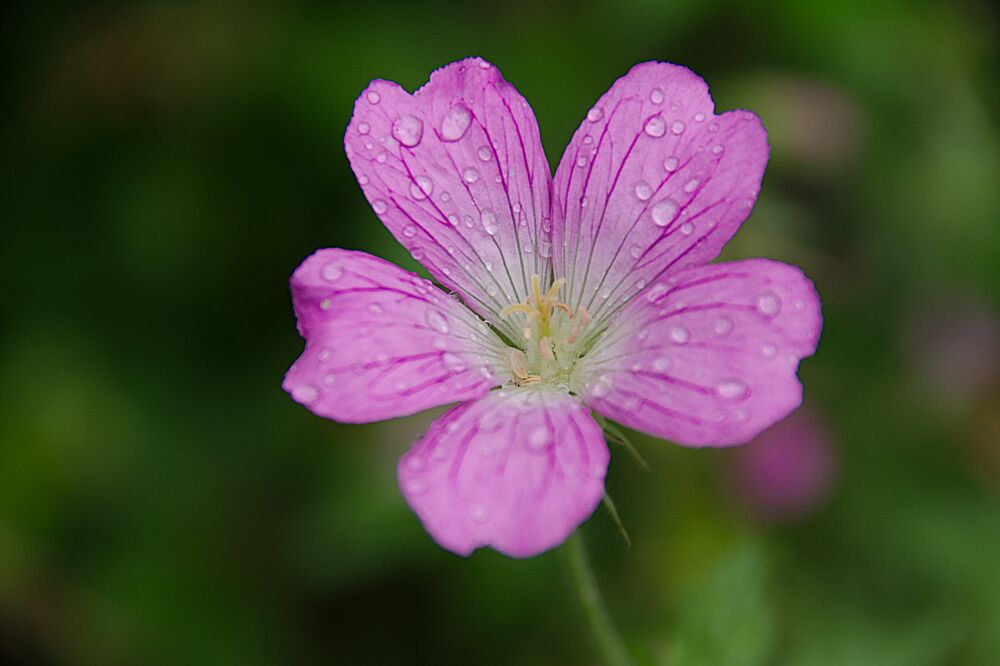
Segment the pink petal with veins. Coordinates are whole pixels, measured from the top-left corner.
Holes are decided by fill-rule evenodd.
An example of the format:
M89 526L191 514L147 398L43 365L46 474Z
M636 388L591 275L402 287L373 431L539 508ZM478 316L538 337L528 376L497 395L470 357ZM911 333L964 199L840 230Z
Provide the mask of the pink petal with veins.
M496 368L503 365L496 353L501 343L487 325L455 299L418 276L372 255L341 249L323 249L308 257L292 275L291 290L300 333L306 340L306 348L287 373L282 387L316 414L343 422L360 423L407 415L435 406L478 398L503 380Z
M650 62L635 66L592 107L562 157L553 184L553 256L555 275L568 278L570 306L584 305L598 322L650 283L673 271L702 264L714 258L747 217L757 196L769 152L765 131L756 114L734 110L717 116L705 82L688 68L666 63Z
M563 392L533 388L494 392L477 402L458 406L439 418L398 464L398 478L404 494L430 534L444 547L464 556L486 545L512 557L529 557L559 545L593 512L603 495L609 454L601 429L579 401Z
M691 268L649 287L625 309L586 360L591 374L584 399L597 411L625 425L689 446L723 446L744 443L800 405L803 391L796 374L800 359L814 354L821 329L820 301L812 283L795 267L763 258Z
M432 74L428 83L411 95L393 82L374 80L358 99L344 140L348 158L367 199L388 229L442 283L455 290L476 312L495 321L500 309L528 295L531 274L546 275L551 248L549 214L551 176L532 109L494 66L476 57L446 65Z

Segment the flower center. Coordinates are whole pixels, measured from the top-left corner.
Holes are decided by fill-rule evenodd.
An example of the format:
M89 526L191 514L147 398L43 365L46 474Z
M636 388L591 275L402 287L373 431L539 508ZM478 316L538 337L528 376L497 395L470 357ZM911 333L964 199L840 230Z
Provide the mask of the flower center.
M558 293L565 283L565 278L556 279L543 295L541 288L541 281L538 275L532 275L532 294L522 302L504 308L501 312L502 317L516 320L521 338L511 341L517 346L509 349L508 360L515 383L519 385L528 385L543 382L569 385L573 378L573 371L577 362L586 350L581 348L582 334L590 322L588 311L581 305L575 313L567 304L557 299Z

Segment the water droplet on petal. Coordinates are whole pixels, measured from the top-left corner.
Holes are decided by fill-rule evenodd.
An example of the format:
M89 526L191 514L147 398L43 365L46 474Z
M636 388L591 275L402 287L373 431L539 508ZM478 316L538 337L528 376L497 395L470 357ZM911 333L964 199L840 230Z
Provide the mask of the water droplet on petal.
M433 192L433 182L428 176L420 175L415 177L414 181L410 186L410 193L413 198L417 200L423 200Z
M419 144L422 138L423 132L423 122L418 118L409 114L398 117L394 122L392 128L392 136L403 145L409 147L413 147Z
M489 147L484 145L479 148L477 152L478 157L481 161L486 162L490 161L492 156L492 152Z
M381 98L379 93L374 90L369 90L366 94L366 98L370 104L378 104Z
M587 120L593 123L600 121L603 117L603 110L598 107L593 107L588 111L587 116Z
M372 303L368 305L368 311L374 314L379 315L385 312L384 306L378 303Z
M534 449L541 449L547 446L551 440L551 434L548 428L543 426L538 426L530 432L528 442L530 447Z
M655 88L651 91L649 99L653 103L659 105L664 101L664 95L663 91L659 88Z
M379 214L383 213L387 210L388 206L385 200L380 199L376 199L372 204L374 211Z
M357 129L359 134L364 135L368 134L370 131L370 125L366 122L363 121L358 124Z
M667 357L660 357L655 359L652 366L655 371L663 373L669 371L672 366L671 360Z
M697 178L691 178L684 186L684 191L688 193L693 192L697 188L701 181Z
M476 183L479 179L479 173L475 168L469 167L463 170L462 175L463 179L468 183Z
M303 384L292 388L291 393L292 398L296 401L303 404L310 404L314 402L319 398L320 394L319 390L308 384Z
M667 198L654 204L651 211L652 219L657 226L664 227L671 223L677 213L679 206L673 199Z
M319 362L328 362L332 356L332 350L328 348L323 348L318 355Z
M724 150L724 146L721 144L717 144L712 147L711 152L716 155L717 155L721 154Z
M647 120L644 127L644 131L649 137L658 138L664 136L666 129L666 124L662 117L658 116L653 116Z
M661 283L653 286L646 294L646 298L648 302L653 303L657 301L668 292L668 287Z
M407 458L406 467L412 471L419 471L425 469L427 465L426 459L420 455L411 455Z
M407 481L404 485L404 490L410 495L419 495L425 493L427 490L427 484L422 478L415 478Z
M703 122L706 118L705 114L699 112L699 113L695 114L694 118L696 122Z
M688 222L684 222L680 227L680 231L684 236L689 236L693 233L694 229L694 225Z
M764 357L771 358L776 357L778 353L778 349L775 345L771 344L764 344L761 348L761 353Z
M411 225L406 225L402 230L402 232L405 237L412 238L416 233L416 228Z
M333 261L327 263L322 267L320 272L323 279L329 282L335 282L341 278L343 274L343 269Z
M582 155L580 156L579 156L576 162L577 166L582 168L586 166L587 162L587 160L586 156Z
M460 373L467 369L467 365L461 356L451 352L447 352L442 355L442 361L446 369L447 369L453 373Z
M732 319L727 316L721 316L714 324L713 329L716 335L720 337L724 337L731 333L734 327Z
M439 310L429 309L425 316L426 322L434 329L443 334L449 333L449 326L446 318Z
M490 518L490 512L484 505L476 503L470 505L468 511L470 517L476 522L482 524L488 522Z
M641 201L645 201L652 197L653 191L652 187L646 180L639 180L635 186L635 194Z
M673 342L678 345L686 344L690 338L690 333L686 328L680 325L674 325L670 331L670 337Z
M381 164L384 164L387 160L387 153L383 151L379 153L378 153L376 157L376 161Z
M773 291L767 291L758 298L757 305L759 311L766 316L773 317L780 313L781 305L781 300Z
M440 134L443 141L450 142L454 142L459 140L464 136L470 125L472 117L469 109L463 104L459 103L451 107L442 119L440 127Z
M686 130L686 126L684 122L679 120L674 122L671 126L671 132L676 135L680 135Z
M666 159L663 164L665 171L672 172L676 170L679 164L678 157L672 156Z
M742 380L736 379L721 381L716 388L718 393L723 399L736 401L745 398L749 390L748 386Z
M491 236L496 234L497 230L497 219L495 214L491 211L489 209L482 211L481 217L481 221L484 231Z
M325 311L329 309L332 304L330 298L325 298L320 301L319 305L320 309Z
M630 248L630 255L636 259L640 258L644 250L644 246L637 244L633 244Z

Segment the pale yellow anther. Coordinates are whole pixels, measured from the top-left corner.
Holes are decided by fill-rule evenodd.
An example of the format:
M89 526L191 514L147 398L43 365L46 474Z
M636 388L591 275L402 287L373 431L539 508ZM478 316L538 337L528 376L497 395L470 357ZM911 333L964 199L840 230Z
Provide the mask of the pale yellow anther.
M542 357L548 360L554 360L554 355L552 346L553 342L552 338L547 336L539 340L539 350Z
M558 309L564 311L568 317L572 317L573 313L571 309L567 304L561 302L557 302L552 305L553 309Z
M516 349L511 349L509 355L509 363L513 374L519 382L528 377L527 366L527 358L523 351Z

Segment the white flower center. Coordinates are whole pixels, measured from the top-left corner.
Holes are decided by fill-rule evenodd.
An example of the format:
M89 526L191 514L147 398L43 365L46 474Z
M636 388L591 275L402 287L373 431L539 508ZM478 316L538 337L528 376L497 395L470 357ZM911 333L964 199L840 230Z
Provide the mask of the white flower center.
M515 346L508 351L508 362L515 384L522 385L545 383L570 387L578 383L575 374L580 358L585 354L590 345L586 343L586 331L591 321L587 310L581 305L575 313L568 305L557 299L558 293L565 283L565 278L556 279L546 293L542 293L539 275L532 275L532 293L523 302L503 308L501 317L512 319L519 334L518 339L510 340Z

